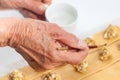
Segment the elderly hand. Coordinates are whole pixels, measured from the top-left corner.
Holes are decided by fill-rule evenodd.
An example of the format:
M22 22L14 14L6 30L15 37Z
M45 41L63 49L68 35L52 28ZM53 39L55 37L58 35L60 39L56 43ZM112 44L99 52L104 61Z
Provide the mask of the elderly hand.
M1 19L0 20L0 46L9 46L15 48L28 62L34 69L40 69L41 67L46 69L50 69L57 66L61 65L65 63L76 64L78 64L87 56L88 48L85 42L82 41L73 35L61 29L58 25L42 21L30 19L25 19L7 18L3 18ZM71 48L71 50L65 51L60 51L56 48L63 47L61 46L66 46L70 48Z
M51 0L0 0L0 7L9 8L17 9L26 17L30 17L31 18L44 20L45 18L44 17L45 9L46 9L45 5L50 5L51 4Z

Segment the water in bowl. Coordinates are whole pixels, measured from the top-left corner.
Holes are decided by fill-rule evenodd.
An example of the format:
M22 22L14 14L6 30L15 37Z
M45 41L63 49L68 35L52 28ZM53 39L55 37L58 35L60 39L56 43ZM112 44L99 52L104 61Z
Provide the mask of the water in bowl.
M75 16L66 12L62 12L64 13L56 14L52 17L51 18L51 22L55 23L59 25L68 25L74 22L75 20Z

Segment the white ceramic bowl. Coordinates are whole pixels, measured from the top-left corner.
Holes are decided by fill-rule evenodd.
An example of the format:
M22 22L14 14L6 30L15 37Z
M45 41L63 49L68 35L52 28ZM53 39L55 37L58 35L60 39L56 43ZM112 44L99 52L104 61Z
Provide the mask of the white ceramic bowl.
M53 4L48 7L45 13L46 19L48 22L55 23L57 24L62 28L69 32L71 32L75 29L77 21L78 15L77 10L71 5L67 3L55 3L57 4Z

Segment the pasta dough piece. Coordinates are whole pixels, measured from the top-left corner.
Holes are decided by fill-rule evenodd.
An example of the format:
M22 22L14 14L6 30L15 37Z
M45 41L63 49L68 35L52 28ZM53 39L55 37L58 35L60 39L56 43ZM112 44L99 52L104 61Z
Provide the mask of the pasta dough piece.
M95 46L96 45L95 41L91 38L90 37L85 40L88 46Z
M74 65L74 66L76 70L77 71L81 73L83 73L87 71L88 63L87 61L84 61L82 62L78 65Z
M105 67L107 68L100 70L102 71L97 72L92 75L91 75L88 77L82 78L84 79L78 79L81 80L120 80L120 59L117 61L109 67Z
M93 35L93 38L97 45L105 44L105 43L109 45L110 44L111 44L116 41L119 40L120 40L120 28L119 27L114 25L110 25L110 27L108 26L109 27L105 30L97 33ZM108 29L112 28L116 34L117 36L113 38L109 39L105 39L104 37L104 33L108 30L110 30Z
M51 72L48 73L43 75L43 80L61 80L61 79L59 75L55 73L49 73Z
M96 43L93 45L101 45L107 43L108 45L106 46L107 50L108 51L106 52L106 48L105 50L106 54L109 55L107 52L110 51L109 52L112 57L112 59L109 58L109 56L106 57L106 56L101 59L105 59L105 61L101 61L99 57L100 57L101 50L102 46L101 48L97 48L89 51L89 53L86 59L85 60L89 63L89 67L88 65L83 66L82 68L80 66L80 71L83 68L83 71L85 71L85 74L82 73L75 70L75 68L71 65L69 64L62 66L59 67L51 70L42 70L38 72L34 70L28 66L24 68L23 67L20 71L24 73L26 77L26 80L43 80L43 75L50 72L52 73L56 73L61 76L61 80L119 80L120 70L120 65L118 64L120 60L120 50L118 49L118 45L120 42L119 37L114 37L115 38L108 39L104 39L103 34L104 36L104 31L98 33L94 35L93 34L92 40ZM120 32L120 29L119 28L115 26L115 31L118 31L118 36L119 36ZM8 76L1 79L2 80L9 80ZM109 77L112 76L113 75L116 77ZM84 68L86 69L87 68L86 72L84 69ZM103 54L102 56L104 56ZM108 76L109 74L110 76Z
M104 35L103 34L104 39L110 39L114 38L118 36L118 33L116 29L115 31L115 27L117 26L108 25L110 26L105 30Z
M110 53L106 47L103 47L101 50L100 54L99 55L99 59L102 61L106 61L111 59L112 58L112 54Z
M12 80L24 80L24 76L23 76L22 72L21 72L17 70L13 71L9 76L9 79Z

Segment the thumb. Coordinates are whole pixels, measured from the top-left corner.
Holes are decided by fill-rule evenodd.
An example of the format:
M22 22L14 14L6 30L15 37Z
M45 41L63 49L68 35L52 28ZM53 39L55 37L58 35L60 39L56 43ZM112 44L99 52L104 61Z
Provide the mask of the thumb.
M46 9L45 4L42 3L42 2L35 0L28 0L30 1L25 0L25 4L23 6L24 8L29 10L37 14L43 15L44 14Z

